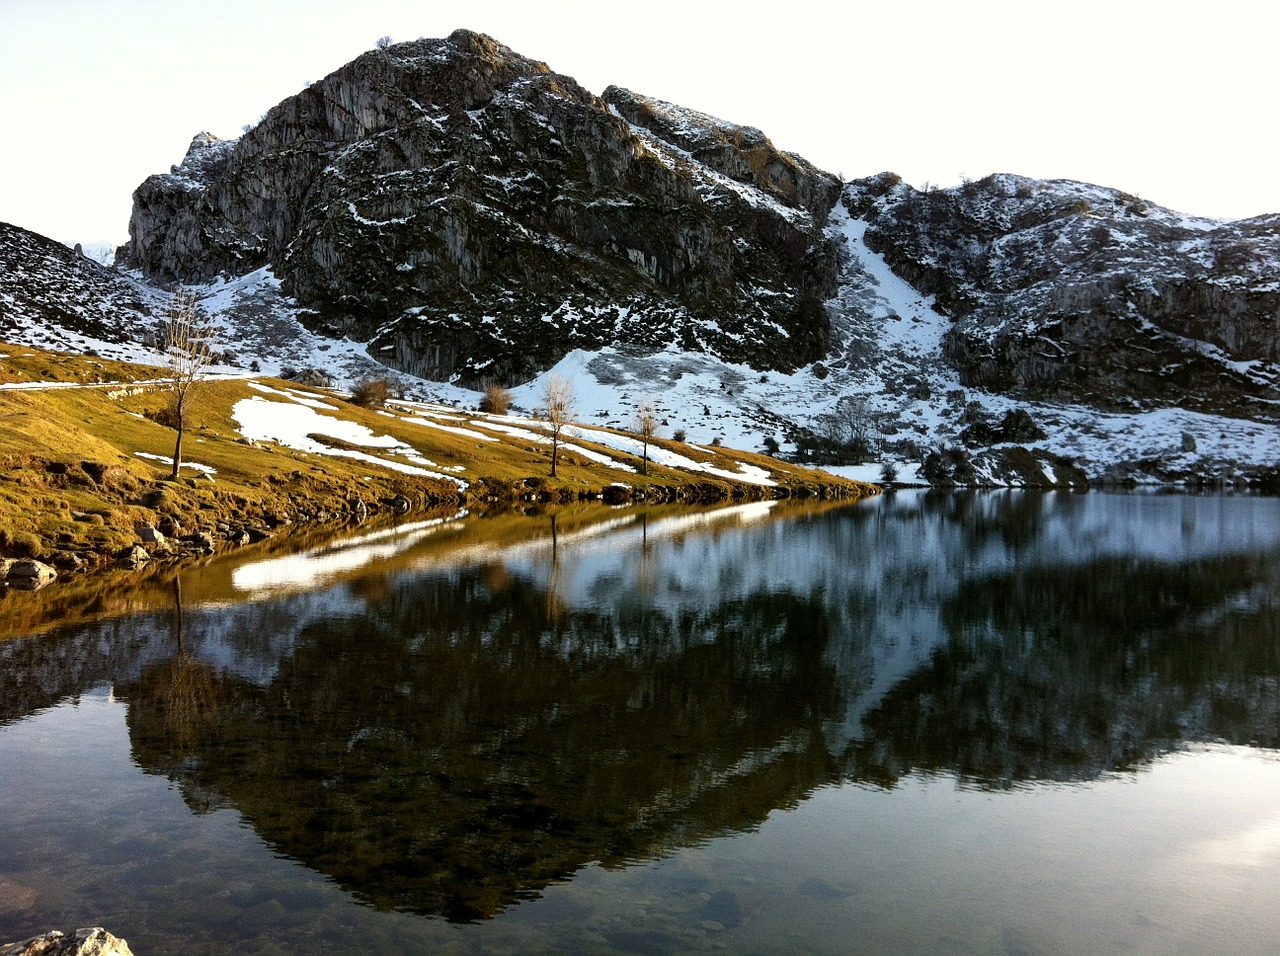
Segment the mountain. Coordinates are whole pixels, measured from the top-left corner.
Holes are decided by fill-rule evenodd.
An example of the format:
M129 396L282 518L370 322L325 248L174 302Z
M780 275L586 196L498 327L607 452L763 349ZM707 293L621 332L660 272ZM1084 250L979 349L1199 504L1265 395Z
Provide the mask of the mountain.
M653 401L666 428L740 447L775 446L826 466L886 460L906 477L941 484L1081 485L1086 482L1273 482L1280 457L1276 375L1280 354L1280 215L1225 223L1181 214L1123 192L1077 182L996 175L948 189L914 189L889 172L846 183L776 146L760 131L612 86L600 95L485 36L460 29L446 39L420 40L371 51L274 107L238 140L198 134L179 165L140 184L117 279L137 287L188 284L223 325L231 358L275 373L316 366L347 383L381 369L411 394L466 403L489 381L512 385L518 403L536 408L543 375L552 369L574 380L582 417L625 427L643 401Z
M13 225L0 222L0 341L37 345L74 352L94 351L119 359L137 358L140 342L159 320L168 296L145 283L102 266L98 261L48 238Z
M964 384L1020 396L1088 404L1114 411L1173 404L1220 414L1253 416L1275 421L1274 401L1280 364L1280 215L1227 224L1178 215L1125 193L1066 181L1043 183L1015 176L991 176L952 190L920 192L886 177L852 184L843 198L852 213L868 220L867 243L917 288L932 295L954 322L943 347Z
M559 360L572 349L618 344L650 349L676 346L762 367L798 367L823 357L829 335L824 300L834 292L832 255L820 231L840 184L798 158L778 152L759 131L728 125L611 87L602 98L485 36L459 30L445 40L419 40L368 53L269 111L260 124L232 143L198 135L180 166L145 181L136 191L127 257L147 275L164 281L201 282L270 265L318 332L356 337L391 364L421 378L521 381Z

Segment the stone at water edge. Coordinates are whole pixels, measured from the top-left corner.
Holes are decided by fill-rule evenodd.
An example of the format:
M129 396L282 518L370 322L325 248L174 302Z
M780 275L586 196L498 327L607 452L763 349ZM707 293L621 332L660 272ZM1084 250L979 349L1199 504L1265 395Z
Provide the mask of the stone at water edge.
M8 568L5 580L10 586L22 589L36 590L50 583L57 578L57 571L53 567L32 559L20 559L12 563Z
M115 562L117 566L128 569L137 570L150 561L150 554L139 545L132 545L121 550L115 556Z
M155 527L148 523L142 523L137 526L136 531L139 538L144 544L155 545L165 543L166 539L165 535Z
M126 941L115 936L100 927L78 928L71 937L60 931L54 931L14 943L0 945L0 956L134 956Z

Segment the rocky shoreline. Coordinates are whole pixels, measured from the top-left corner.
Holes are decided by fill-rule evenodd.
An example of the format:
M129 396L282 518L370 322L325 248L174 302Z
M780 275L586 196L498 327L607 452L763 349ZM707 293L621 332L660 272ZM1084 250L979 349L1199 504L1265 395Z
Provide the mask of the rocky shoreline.
M816 476L811 484L769 487L711 482L636 487L620 484L583 488L552 486L537 478L508 482L481 479L465 491L444 497L425 494L413 499L403 494L372 499L353 497L328 510L291 512L284 507L256 518L237 521L220 519L196 529L184 528L172 514L158 513L152 521L139 521L134 528L135 542L108 551L87 553L60 549L54 545L38 548L36 556L11 558L0 556L0 590L35 591L54 583L62 575L77 575L112 569L139 571L154 564L186 562L270 540L293 531L335 523L359 523L378 518L395 519L419 512L464 508L475 513L595 500L616 506L628 504L713 504L789 498L827 500L853 499L878 492L875 486Z

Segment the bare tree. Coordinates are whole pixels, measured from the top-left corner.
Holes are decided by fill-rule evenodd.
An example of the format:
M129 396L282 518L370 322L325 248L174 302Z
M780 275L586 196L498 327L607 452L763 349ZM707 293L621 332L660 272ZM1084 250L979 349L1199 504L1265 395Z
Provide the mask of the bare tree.
M171 478L177 479L182 461L182 448L186 418L195 385L207 376L215 357L216 330L201 311L193 294L179 291L175 296L167 312L161 331L161 351L170 373L168 387L171 397L170 411L177 434L173 456Z
M543 403L542 416L547 424L547 429L551 438L551 477L556 477L559 447L565 427L572 422L575 412L576 399L571 382L566 378L553 372L547 379L543 391Z
M649 456L648 452L650 444L656 435L658 424L657 415L653 401L646 401L637 408L634 423L634 429L641 439L643 448L642 465L642 474L648 476Z

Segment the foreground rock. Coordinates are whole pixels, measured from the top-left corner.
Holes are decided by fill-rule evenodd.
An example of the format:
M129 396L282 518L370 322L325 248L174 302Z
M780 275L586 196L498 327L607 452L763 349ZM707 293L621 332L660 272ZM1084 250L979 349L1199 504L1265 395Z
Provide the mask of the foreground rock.
M24 590L37 590L56 580L58 574L56 569L42 562L31 559L21 559L8 563L7 570L0 564L0 569L5 571L3 579L9 586Z
M126 941L115 936L100 927L76 929L72 935L55 931L14 943L0 945L0 956L133 956Z

